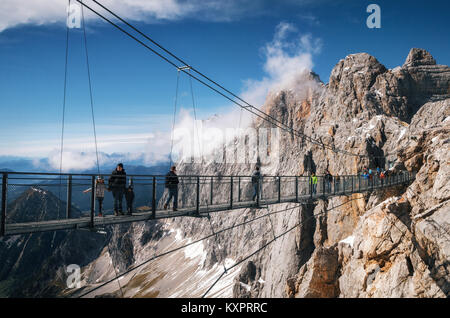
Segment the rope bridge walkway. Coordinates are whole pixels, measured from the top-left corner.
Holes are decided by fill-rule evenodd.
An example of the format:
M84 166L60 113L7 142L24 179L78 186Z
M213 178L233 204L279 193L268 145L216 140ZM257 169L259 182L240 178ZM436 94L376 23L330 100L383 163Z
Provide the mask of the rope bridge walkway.
M136 208L131 215L114 216L112 212L113 199L110 192L105 192L104 217L96 216L96 202L95 191L91 191L89 195L83 194L88 186L94 189L97 175L90 174L35 173L2 172L0 236L32 233L36 232L77 229L94 229L108 225L185 216L196 217L209 217L209 213L244 208L260 208L275 204L293 202L308 202L332 197L372 191L410 183L415 177L414 173L400 172L388 175L382 179L376 176L369 180L358 175L334 176L330 182L323 176L317 176L317 185L312 185L308 176L264 176L260 179L259 186L254 184L251 176L213 176L179 175L178 198L179 210L163 209L164 188L165 176L157 175L127 175L127 183L133 185L136 196L135 201ZM49 198L53 197L57 210L64 208L63 214L58 211L35 212L26 211L31 215L23 215L15 201L28 191L32 193L37 192L33 198L36 209L43 208L43 203L48 204ZM66 191L66 201L61 203L52 191L55 187ZM106 184L109 176L102 175Z

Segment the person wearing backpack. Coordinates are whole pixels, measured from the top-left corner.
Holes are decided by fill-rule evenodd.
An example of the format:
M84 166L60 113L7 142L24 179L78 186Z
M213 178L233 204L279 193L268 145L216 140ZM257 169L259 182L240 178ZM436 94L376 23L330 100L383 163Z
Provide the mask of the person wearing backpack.
M259 197L260 189L260 182L261 178L260 167L258 166L256 166L251 178L252 184L254 191L254 193L252 199L254 202L256 198Z
M108 191L112 191L114 199L114 216L123 215L122 208L122 204L123 198L126 188L126 173L123 168L123 164L119 163L116 168L112 173L108 183L109 187L108 186Z
M167 174L165 180L165 186L168 190L169 194L167 199L164 205L164 209L167 209L169 204L173 197L173 211L177 211L178 203L178 187L179 181L178 177L176 173L176 167L172 166L170 171Z

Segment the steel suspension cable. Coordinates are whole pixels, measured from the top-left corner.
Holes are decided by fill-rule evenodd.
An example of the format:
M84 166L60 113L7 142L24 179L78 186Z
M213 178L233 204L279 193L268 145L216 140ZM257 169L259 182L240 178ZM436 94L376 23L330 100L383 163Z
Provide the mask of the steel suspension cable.
M67 89L67 82L68 64L69 42L69 30L68 21L70 12L69 11L71 0L68 0L68 5L66 25L66 35L65 58L64 82L63 96L62 119L62 123L60 143L60 164L59 171L60 175L59 180L60 184L59 185L59 191L58 198L59 196L58 205L58 220L60 213L61 192L62 182L62 176L63 154L64 142L65 120L66 101Z
M82 19L84 42L86 59L87 71L89 87L90 99L91 112L93 128L95 146L96 158L96 163L99 176L100 174L100 168L99 161L98 148L97 139L96 128L94 112L94 106L93 99L92 86L91 75L89 59L86 31L85 23L84 10L83 6L81 6Z
M259 112L267 116L271 117L254 107L244 106L222 92L208 84L194 75L190 73L183 69L181 71L179 66L165 57L125 30L84 3L80 0L75 0L106 21L137 42L164 60L171 65L199 82L230 101L235 104L253 114L262 119L271 123L279 128L294 134L299 132L283 124L285 127L281 126L275 122L271 121L270 119L266 118L260 114L256 113L253 109L255 109ZM321 144L320 142L312 139L312 138L301 133L303 135L312 142L317 144ZM355 156L360 156L359 154Z
M197 141L201 158L201 163L203 163L203 148L200 140L200 136L198 131L197 120L196 109L196 105L195 101L193 88L192 77L189 77L190 88L191 92L192 104L194 116L194 129L196 133L197 137ZM195 156L195 150L194 152L194 158ZM190 73L190 68L189 71Z
M98 148L98 144L97 139L95 118L93 96L92 87L91 72L90 68L88 47L87 43L86 26L84 12L84 8L85 7L81 6L83 32L85 51L87 71L89 88L90 102L91 113L93 129L95 149L96 155L96 163L98 175L100 176L100 170ZM118 275L116 264L114 264L114 259L108 242L107 244L108 252L110 256L112 265L116 276ZM117 283L123 299L124 295L119 279ZM90 191L96 191L96 188L94 188Z
M336 153L341 153L348 156L352 156L361 158L365 157L374 158L385 158L391 154L387 154L384 156L375 156L363 155L336 148L334 145L325 144L321 140L313 138L299 131L292 128L247 102L209 77L197 70L190 65L189 68L202 77L234 98L231 98L210 85L206 83L197 77L184 70L181 70L188 75L240 107L271 123L279 128L291 133L299 137L303 137L309 142L331 150ZM91 0L95 3L145 38L181 63L187 66L188 64L180 58L168 50L122 18L96 0ZM136 41L150 50L158 56L173 66L179 68L176 64L153 49L148 46L125 30L116 24L85 4L83 4L80 0L76 0L88 8L94 13ZM245 106L240 104L235 99L239 100L247 106Z
M267 216L268 215L276 214L294 209L301 206L301 204L297 204L293 206L285 209L284 209L271 212L254 218L243 222L238 224L233 224L233 226L222 229L201 238L197 240L191 242L184 245L162 253L158 254L127 270L113 278L78 296L80 298L85 296L107 285L117 279L149 263L154 260L170 254L190 246L210 238L215 236L219 234L250 223L254 222Z
M178 94L179 88L179 84L180 72L178 69L177 74L176 87L174 105L174 109L172 126L171 135L171 139L170 158L170 165L171 167L173 162L172 158L173 154L174 134L176 118L177 108Z
M331 208L324 211L315 215L314 214L304 220L302 220L284 232L276 236L265 244L253 252L231 266L225 269L223 273L218 277L203 295L202 298L205 298L206 296L212 289L222 278L227 272L241 264L245 261L249 259L263 250L268 246L277 240L277 239L282 237L309 220L318 216L325 214L330 211L334 209L349 203L351 201L363 198L364 197L358 197L360 198L355 198L344 203Z

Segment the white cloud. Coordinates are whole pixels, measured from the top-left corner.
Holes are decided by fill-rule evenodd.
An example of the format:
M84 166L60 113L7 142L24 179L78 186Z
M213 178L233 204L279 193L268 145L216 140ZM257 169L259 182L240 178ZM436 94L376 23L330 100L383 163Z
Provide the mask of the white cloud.
M123 18L136 21L144 21L148 23L153 23L161 21L171 21L189 18L200 20L217 21L230 21L238 19L244 16L253 16L261 14L265 9L265 5L264 1L251 0L231 0L227 1L219 0L101 0L99 2L119 15ZM67 15L66 9L68 2L67 0L0 0L0 31L23 24L27 24L40 25L52 23L61 23L65 22ZM92 8L101 12L106 12L90 0L85 0L85 3ZM85 13L86 19L99 19L86 8ZM71 0L73 4L77 2L75 0Z
M263 68L266 74L261 80L250 79L245 81L244 89L241 94L242 98L255 107L261 107L265 101L270 100L272 94L282 90L292 90L300 100L307 97L313 91L320 89L319 85L308 76L313 67L313 55L320 53L322 43L320 39L313 38L311 34L301 34L293 24L282 22L276 27L273 39L261 49L265 60ZM195 126L192 114L186 111L181 113L181 119L177 123L176 127L180 132L181 137L175 147L175 152L180 153L182 148L188 144L192 144L191 151L184 155L189 156L193 154L197 155L201 154L206 155L212 152L224 142L221 137L225 135L227 129L234 129L238 135L238 128L247 128L256 117L245 110L242 111L237 105L231 105L229 109L220 115L211 118ZM208 143L203 140L203 148L201 152L199 149L196 129L206 132L204 136L199 136L200 140L205 137L210 139ZM215 134L216 140L211 140L214 129L222 132Z
M277 26L273 40L267 44L262 50L266 60L264 66L264 70L267 74L262 80L253 80L251 79L246 81L246 89L243 94L244 99L248 101L255 106L261 106L270 92L282 90L295 90L299 93L314 84L309 82L305 77L313 68L313 55L320 53L322 44L321 39L314 38L309 34L301 34L293 24L282 22Z
M273 39L261 49L265 60L263 68L266 75L260 80L250 79L246 81L241 96L256 107L261 107L266 99L273 92L291 89L298 94L302 94L314 87L315 83L304 76L313 68L313 55L320 53L321 41L308 34L301 34L294 25L283 22L276 27ZM163 129L158 123L167 123L172 121L171 116L164 115L156 119L147 118L127 119L119 125L109 122L112 127L100 124L97 131L101 165L111 160L110 154L114 153L122 157L122 161L140 161L149 165L167 160L171 145L171 132ZM194 138L198 135L194 128L204 131L214 129L220 129L224 135L226 129L246 128L250 125L253 119L251 114L235 105L231 105L220 114L203 121L195 126L191 110L181 109L177 118L176 127L178 131L183 131ZM66 138L63 157L63 170L89 169L95 167L96 161L92 137L80 136L78 132L76 138ZM52 140L42 140L38 143L32 141L19 143L12 148L0 151L0 155L25 155L46 152L49 163L53 169L59 169L60 154L56 146L60 144L58 139ZM210 134L210 139L203 151L203 155L208 154L224 140L215 138ZM65 127L69 131L80 131L79 125ZM198 140L192 140L195 150L198 155ZM181 144L175 140L175 151L178 151ZM152 132L144 133L150 126L154 127ZM80 130L89 133L90 128L86 127ZM108 132L115 131L114 135Z

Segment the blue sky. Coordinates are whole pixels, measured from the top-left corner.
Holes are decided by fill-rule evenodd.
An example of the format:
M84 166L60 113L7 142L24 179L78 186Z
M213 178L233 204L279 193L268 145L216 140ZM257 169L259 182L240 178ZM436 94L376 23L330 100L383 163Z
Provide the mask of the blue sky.
M268 56L267 48L274 45L280 25L289 25L289 32L282 38L281 55L286 58L300 56L307 57L313 70L326 83L333 66L349 53L366 52L374 56L388 68L402 65L411 47L426 48L440 64L450 65L450 42L448 38L450 4L446 1L365 1L361 0L315 1L257 1L239 0L229 1L224 4L220 1L130 0L131 6L119 5L112 0L102 1L179 56L232 91L253 98L248 83L259 85L265 81L274 84L280 77L267 71ZM43 0L29 1L5 0L0 3L0 104L3 116L0 131L0 156L15 156L35 158L57 157L61 127L65 47L65 0ZM136 158L142 155L147 164L163 159L167 152L172 118L176 76L176 70L111 26L88 15L86 24L99 146L99 151L107 153L128 153ZM70 29L66 115L67 165L74 161L88 165L92 163L92 156L82 156L93 151L93 139L82 29ZM194 83L194 88L199 117L204 119L212 115L230 112L231 105L225 99ZM381 6L381 29L369 29L366 25L367 13L366 8L371 2ZM192 109L187 77L181 76L179 106L188 112ZM261 95L254 100L260 102Z

